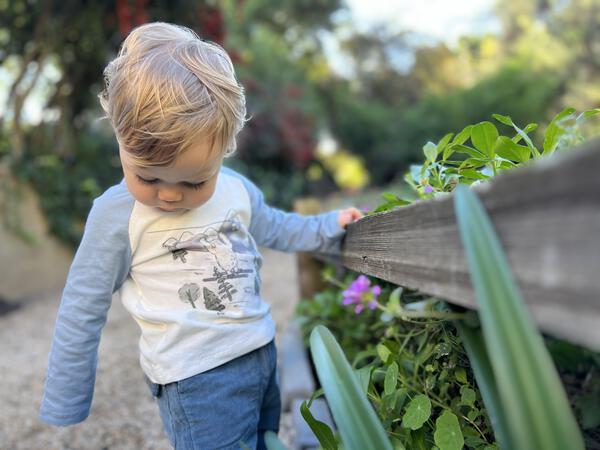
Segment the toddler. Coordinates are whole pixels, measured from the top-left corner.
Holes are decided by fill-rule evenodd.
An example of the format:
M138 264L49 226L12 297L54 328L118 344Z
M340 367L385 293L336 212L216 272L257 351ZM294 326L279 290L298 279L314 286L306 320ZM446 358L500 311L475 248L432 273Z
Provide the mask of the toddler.
M243 176L222 166L224 158L234 153L236 136L243 126L246 115L244 89L238 84L230 58L220 46L203 40L186 28L163 23L150 23L137 28L127 37L118 55L105 69L106 86L99 99L118 140L124 179L95 200L87 220L84 234L68 275L56 321L40 418L54 425L71 425L85 420L89 413L95 380L98 345L113 293L119 291L122 302L142 330L139 345L140 363L159 410L168 438L175 449L205 449L264 448L264 431L279 429L280 403L274 342L275 326L266 303L261 296L259 270L262 264L257 245L288 251L330 251L338 246L346 225L362 216L356 208L305 217L280 211L266 205L258 188Z

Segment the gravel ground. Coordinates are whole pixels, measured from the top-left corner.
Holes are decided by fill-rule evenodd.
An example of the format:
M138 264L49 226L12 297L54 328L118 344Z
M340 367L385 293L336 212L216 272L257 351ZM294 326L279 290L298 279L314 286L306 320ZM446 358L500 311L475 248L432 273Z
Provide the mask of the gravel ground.
M138 328L118 300L114 301L101 339L95 392L91 415L81 424L68 427L53 427L37 420L54 321L59 302L59 293L49 293L25 302L20 309L0 317L0 341L2 345L0 403L0 450L161 450L170 448L162 428L157 408L143 380L137 354ZM291 316L298 298L296 264L295 256L262 249L265 262L262 272L264 297L271 303L274 318L278 325L277 341ZM289 413L282 416L280 439L291 448L294 436Z

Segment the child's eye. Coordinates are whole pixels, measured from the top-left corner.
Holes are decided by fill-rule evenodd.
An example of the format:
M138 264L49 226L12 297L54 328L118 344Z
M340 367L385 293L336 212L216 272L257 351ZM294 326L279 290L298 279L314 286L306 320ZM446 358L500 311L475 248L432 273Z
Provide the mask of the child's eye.
M201 188L205 183L205 181L198 183L182 182L181 184L186 187L189 188L197 190ZM145 179L138 175L136 175L137 179L142 183L147 184L155 184L161 181L158 179Z
M137 179L141 182L147 184L154 184L158 182L160 180L156 179L147 179L143 178L138 175L136 175Z
M198 183L190 183L186 182L183 184L187 187L197 190L201 188L205 183L205 181Z

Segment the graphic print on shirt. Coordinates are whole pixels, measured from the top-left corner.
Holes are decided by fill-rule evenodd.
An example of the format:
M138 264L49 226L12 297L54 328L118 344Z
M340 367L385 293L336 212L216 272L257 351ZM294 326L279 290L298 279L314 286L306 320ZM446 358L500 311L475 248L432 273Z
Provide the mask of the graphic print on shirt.
M248 293L253 296L258 294L258 275L257 264L253 254L253 247L246 233L243 232L241 223L233 211L229 211L225 219L221 222L198 228L201 232L192 232L187 230L170 237L162 243L163 247L168 249L172 254L174 263L183 264L192 266L187 270L194 270L194 264L189 262L193 252L200 252L210 256L210 262L212 273L200 277L202 287L196 283L185 283L178 291L178 298L195 309L199 306L197 301L202 300L206 309L221 312L226 308L225 301L233 306L238 307L247 302ZM215 292L208 287L216 284L218 291ZM239 282L252 276L252 282ZM204 266L202 271L205 275L208 269ZM242 295L236 295L243 286ZM202 272L193 272L198 276ZM202 262L206 266L206 258ZM244 268L242 262L246 263Z

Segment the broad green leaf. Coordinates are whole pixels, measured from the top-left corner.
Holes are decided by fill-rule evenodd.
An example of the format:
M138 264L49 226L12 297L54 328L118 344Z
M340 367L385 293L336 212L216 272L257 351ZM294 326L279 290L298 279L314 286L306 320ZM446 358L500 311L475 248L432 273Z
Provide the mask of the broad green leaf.
M397 316L401 313L402 309L400 302L400 298L403 291L403 287L398 287L393 290L389 296L388 302L386 306L387 312L393 316Z
M494 149L496 141L498 137L498 132L495 126L491 122L486 121L476 124L471 130L471 140L475 148L490 158L494 158Z
M385 192L381 194L381 197L385 200L389 202L392 202L397 200L397 196L395 194L387 192Z
M498 114L492 114L492 117L505 125L513 127L512 126L514 125L511 117Z
M437 149L436 145L432 142L428 141L423 147L423 151L428 161L432 163L436 161L437 155Z
M541 336L529 315L490 220L477 197L466 187L458 186L455 192L455 211L469 269L479 308L479 313L488 354L493 355L490 360L507 421L516 448L526 448L550 450L568 449L579 450L584 448L582 438L563 387Z
M391 450L392 446L381 423L371 405L362 391L357 378L353 372L343 352L331 332L325 326L319 325L312 330L310 338L310 350L317 374L341 437L344 447L348 449L381 450Z
M264 436L265 442L265 444L268 450L288 450L286 446L281 442L277 436L277 434L272 431L266 431Z
M467 160L463 161L463 163L459 166L459 170L463 169L465 167L479 168L486 165L489 161L488 159L476 158L468 158Z
M354 371L358 379L363 392L366 395L368 392L373 366L366 366Z
M399 369L397 363L393 362L387 369L385 378L384 383L384 391L386 395L392 394L396 389L398 379Z
M334 433L328 425L314 418L305 400L301 403L300 411L302 416L313 432L324 450L337 450L338 446L334 436Z
M481 174L481 173L474 169L464 169L459 172L461 176L473 179L488 179L489 177L485 175Z
M453 133L449 133L447 134L441 138L436 147L436 150L438 155L444 151L453 135L455 135Z
M476 394L474 390L471 389L466 386L462 386L460 390L461 396L461 403L465 405L472 406L473 406L476 398Z
M506 159L522 163L529 160L531 156L531 152L529 148L515 143L509 138L505 136L500 136L496 142L495 153L499 156Z
M539 150L535 147L533 143L527 134L527 132L531 131L537 127L532 127L533 124L528 124L526 128L530 129L526 132L517 126L512 120L509 116L504 116L497 114L492 114L492 117L504 124L512 127L517 133L517 137L513 138L514 143L518 143L521 139L525 140L527 145L531 150L534 155L538 157L540 156Z
M517 164L516 164L511 161L504 159L499 162L499 167L501 170L505 170L513 168L517 166Z
M442 450L462 450L464 443L464 439L459 424L458 419L455 414L448 410L446 410L436 419L436 428L434 434L434 440L437 446Z
M466 372L464 368L460 367L460 368L455 369L454 373L457 380L458 381L461 383L467 383L467 379Z
M426 395L421 394L414 397L408 404L402 420L402 427L409 428L412 430L416 430L422 427L424 423L428 420L431 414L431 401Z
M469 138L471 134L472 125L468 125L460 132L456 135L452 141L453 144L464 144Z
M388 359L391 354L391 351L383 344L378 344L376 347L378 355L382 361L382 362L387 363Z
M566 108L555 116L552 120L547 129L545 135L543 146L543 154L550 154L554 152L561 138L567 131L560 123L564 119L571 115L575 112L575 108Z
M458 153L467 154L472 157L477 158L485 158L486 156L485 154L471 147L460 144L453 144L452 147L454 151Z

